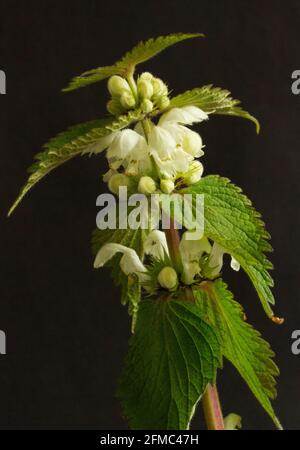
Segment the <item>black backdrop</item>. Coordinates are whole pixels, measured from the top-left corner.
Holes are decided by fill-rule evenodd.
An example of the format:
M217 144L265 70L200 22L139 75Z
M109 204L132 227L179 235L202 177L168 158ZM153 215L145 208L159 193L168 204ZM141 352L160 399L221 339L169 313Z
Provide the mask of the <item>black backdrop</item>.
M119 303L117 289L113 287L107 270L93 271L89 240L96 216L95 198L104 190L100 175L106 169L103 158L79 158L60 168L34 189L10 219L5 218L7 210L25 179L25 170L43 143L58 132L73 124L104 116L107 94L104 82L66 95L60 92L72 76L99 65L112 63L140 39L180 31L199 31L206 34L206 39L190 41L171 48L142 67L169 81L170 87L176 92L208 83L227 88L261 121L262 131L258 137L252 124L237 118L214 117L199 128L206 145L205 173L221 173L240 185L262 213L272 236L276 301L276 312L287 319L282 328L272 324L265 316L253 290L244 274L226 271L225 276L236 296L245 306L249 321L259 328L275 349L281 372L276 410L286 428L300 428L300 358L291 354L291 332L300 327L298 238L299 216L298 208L299 184L300 97L291 94L291 74L299 65L300 1L261 0L251 1L119 1L34 1L0 0L0 68L7 74L7 95L0 95L1 147L0 183L1 207L0 328L7 334L7 356L0 355L0 426L5 427L72 427L125 428L114 391L126 351L129 332L129 321L126 310ZM236 412L242 415L245 428L272 429L272 424L233 369L227 364L219 377L219 387L225 413ZM193 428L199 428L202 414L199 410L193 423Z

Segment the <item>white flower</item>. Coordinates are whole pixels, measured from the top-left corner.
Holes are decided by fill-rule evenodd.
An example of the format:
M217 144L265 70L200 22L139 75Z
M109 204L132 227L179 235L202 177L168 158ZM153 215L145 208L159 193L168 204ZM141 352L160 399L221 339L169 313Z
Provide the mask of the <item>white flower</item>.
M157 259L163 260L165 256L169 254L168 249L165 233L159 230L152 230L147 237L144 242L144 249L145 253L152 256Z
M87 154L96 154L100 153L108 147L113 141L116 136L119 132L113 132L101 138L94 143L88 146L82 153L82 155Z
M123 255L120 261L120 265L121 269L127 276L131 274L136 274L146 290L149 290L149 275L147 270L143 263L137 254L136 251L120 244L114 243L108 243L101 247L96 256L94 263L94 268L99 268L103 266L114 256L118 253L122 253ZM168 249L165 235L162 231L156 230L152 230L144 242L144 253L150 255L157 259L163 260L166 255L168 255ZM171 276L164 277L169 273L164 271L160 278L160 282L161 286L171 290L177 283L177 275L173 268L176 276L176 283L174 283L174 275L172 272Z
M208 239L197 231L191 232L189 231L184 233L181 239L179 248L183 267L182 281L186 284L192 284L195 280L195 275L201 275L201 271L200 260L204 253L209 254L208 265L211 270L209 275L213 277L217 276L221 271L223 264L223 256L226 250L215 241L212 247ZM231 257L231 268L236 271L240 270L240 265L235 258Z
M167 123L178 123L188 125L190 125L197 122L201 122L208 119L208 115L203 111L199 108L194 106L187 106L180 108L173 108L169 111L167 113L163 114L159 121L159 125L164 125Z
M114 255L118 253L122 253L123 255L120 261L120 266L123 272L127 275L134 273L139 275L147 271L137 254L133 249L127 247L120 244L114 243L108 243L101 247L96 256L94 263L94 268L100 268L111 259Z
M204 170L203 166L201 162L196 160L197 161L192 161L190 165L189 164L189 169L185 177L184 177L186 182L188 185L197 183L201 178Z
M174 178L178 172L184 172L188 170L189 163L192 159L192 156L187 153L180 148L178 148L175 139L169 131L160 126L154 126L150 132L148 137L149 151L153 157L162 175L168 178Z
M183 267L183 274L182 279L185 284L192 284L196 275L200 275L201 271L200 264L200 259L204 252L209 254L211 250L211 246L207 238L199 235L197 231L195 232L185 232L182 237L180 243L180 251ZM195 237L200 237L196 240ZM196 236L190 236L194 234Z
M150 149L150 153L153 157L160 171L161 175L170 178L174 178L179 173L184 173L188 171L189 165L195 157L199 157L203 155L202 144L202 140L199 134L182 125L189 124L207 119L208 117L201 109L191 106L182 108L174 108L162 115L157 126L153 126L148 137L148 142Z
M212 277L217 276L220 272L222 268L223 264L223 257L225 253L227 253L225 249L221 246L218 243L214 242L210 256L209 261L209 267L212 269L211 274ZM237 260L233 257L231 257L231 268L236 271L240 270L240 265Z
M141 139L140 135L134 131L130 129L125 129L125 130L118 132L108 148L106 155L111 167L118 169L121 165L124 159L131 153L133 149L137 146Z
M148 151L147 142L143 136L135 131L130 129L126 129L116 134L107 151L107 158L111 169L117 170L122 166L124 167L126 175L134 176L140 174L150 171L152 166L150 157Z

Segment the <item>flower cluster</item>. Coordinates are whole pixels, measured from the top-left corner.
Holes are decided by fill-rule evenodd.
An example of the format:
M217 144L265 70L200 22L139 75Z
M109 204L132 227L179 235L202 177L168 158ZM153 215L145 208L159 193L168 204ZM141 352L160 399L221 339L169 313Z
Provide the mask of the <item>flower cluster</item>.
M141 75L136 82L117 76L111 77L108 82L108 88L112 98L108 104L108 110L115 115L123 114L124 110L139 107L143 112L143 119L135 124L134 129L128 128L114 132L100 139L92 148L93 154L105 151L109 169L103 177L111 192L118 195L121 187L126 187L133 192L137 192L148 195L156 193L170 194L179 187L196 183L202 178L203 166L198 159L204 154L202 140L199 134L188 127L208 119L207 114L196 106L187 106L179 108L169 108L168 88L161 80L146 72ZM152 293L159 288L174 292L181 285L190 285L205 279L214 279L219 275L222 268L225 250L215 242L209 241L203 234L199 235L199 231L190 231L183 233L179 247L181 266L175 268L170 258L165 233L155 229L150 225L151 230L144 242L144 253L150 264L144 263L134 250L118 243L108 243L99 250L94 263L95 268L101 267L117 253L122 253L120 264L121 269L127 276L134 274L147 292ZM230 266L235 270L239 270L239 265L233 257ZM156 109L163 110L158 121L154 123Z
M121 269L126 275L135 274L147 292L152 293L157 289L165 289L171 291L176 290L179 284L190 285L200 280L207 279L214 279L219 276L223 265L223 257L226 252L225 249L215 242L213 244L204 236L196 236L197 231L191 240L191 232L185 232L182 236L179 248L182 264L181 270L178 273L170 263L168 246L164 232L157 230L153 230L149 234L144 242L144 253L149 256L154 263L159 264L160 268L158 276L153 279L151 269L152 266L144 264L135 251L132 249L117 243L109 243L100 248L96 256L94 263L94 268L100 268L118 253L122 253L120 264ZM231 269L238 271L240 267L238 262L231 256Z
M145 113L149 113L155 110L165 110L169 105L170 101L168 95L168 89L165 83L161 79L154 77L150 72L143 72L138 78L137 83L132 77L129 81L117 75L111 77L108 82L108 89L112 97L107 104L107 108L110 113L116 116L122 114L128 110L138 107Z
M92 153L98 153L106 149L106 155L110 169L104 176L104 181L108 182L108 186L111 192L118 194L120 185L129 187L135 182L135 191L145 194L151 194L155 192L171 193L179 183L189 185L199 181L203 172L203 165L196 159L204 155L202 139L199 134L187 127L208 119L207 114L197 107L193 106L169 109L162 115L156 125L151 119L151 115L145 113L145 118L136 124L133 130L129 128L115 132L101 139L92 148ZM167 94L167 86L159 79L154 77L149 73L143 73L139 78L134 88L130 87L128 82L120 76L112 76L108 83L109 90L113 96L111 102L118 105L115 111L121 111L120 106L127 104L128 108L136 105L135 91L138 99L142 99L142 106L147 100L148 108L143 109L148 113L159 106L165 109L169 104Z

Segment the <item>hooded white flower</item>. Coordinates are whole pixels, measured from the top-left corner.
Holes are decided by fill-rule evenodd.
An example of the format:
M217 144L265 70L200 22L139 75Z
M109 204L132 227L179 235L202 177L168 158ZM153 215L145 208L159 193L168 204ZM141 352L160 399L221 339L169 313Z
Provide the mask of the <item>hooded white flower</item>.
M99 268L103 266L114 256L118 253L122 253L123 255L120 261L120 266L123 272L127 275L134 273L138 275L142 273L146 272L146 269L134 249L132 249L117 243L108 243L101 247L96 256L94 263L94 268Z
M131 129L127 129L122 131L121 131L116 134L107 151L107 158L111 169L118 170L122 165L127 175L136 175L145 173L152 168L146 140L142 135Z
M169 131L160 126L154 126L150 132L148 137L149 151L153 157L162 175L168 178L174 178L178 172L185 172L188 170L189 164L193 157L189 154L185 152L182 148L178 147L175 139Z
M199 235L197 231L195 232L185 232L182 237L180 243L180 251L183 267L183 274L182 279L185 284L192 284L196 275L200 275L201 271L200 264L200 260L204 252L209 254L211 250L211 246L207 238ZM194 239L194 237L199 237L198 239ZM196 235L192 237L191 234Z
M134 130L128 129L114 132L98 140L87 148L83 153L99 153L107 148L106 154L110 168L114 173L122 167L125 169L125 174L130 176L143 175L151 172L152 167L151 156L152 156L162 176L169 179L174 179L177 175L187 172L191 163L195 157L199 157L203 155L202 144L202 140L199 134L184 126L205 120L209 117L199 108L192 106L187 106L182 108L174 108L161 116L157 126L153 125L146 139L142 124L138 122ZM105 176L105 180L112 175L111 171Z
M164 259L164 255L169 255L167 242L166 239L165 233L159 230L154 230L149 233L149 234L144 242L144 249L145 253L152 256L157 259Z
M208 119L208 115L203 111L199 108L194 106L188 106L180 108L173 108L161 116L159 123L161 126L167 123L178 123L187 125L191 125L194 123L203 121Z
M98 268L102 267L114 256L118 253L122 253L123 255L120 261L120 268L127 276L130 274L136 274L141 282L147 283L148 277L146 268L137 254L136 251L120 244L114 243L109 243L102 246L97 253L94 263L94 268ZM152 256L157 259L163 259L166 252L168 255L168 249L165 235L162 231L154 230L149 234L144 243L144 249L145 253Z
M209 118L201 109L191 106L181 108L174 108L161 116L157 126L152 127L148 140L150 151L162 175L169 178L174 178L177 173L183 173L187 172L190 164L195 157L199 157L203 155L202 144L202 140L199 134L184 126L184 124L189 125Z
M225 249L221 246L218 243L214 242L211 253L210 254L209 262L209 266L212 270L211 274L213 277L219 274L222 268L223 264L223 257L225 253L227 253ZM239 271L240 267L240 265L237 260L233 257L231 255L231 261L230 265L233 270L238 271Z
M88 146L82 153L82 155L87 154L89 153L90 155L95 154L101 153L103 151L110 145L116 136L119 132L113 132L99 139L94 143Z

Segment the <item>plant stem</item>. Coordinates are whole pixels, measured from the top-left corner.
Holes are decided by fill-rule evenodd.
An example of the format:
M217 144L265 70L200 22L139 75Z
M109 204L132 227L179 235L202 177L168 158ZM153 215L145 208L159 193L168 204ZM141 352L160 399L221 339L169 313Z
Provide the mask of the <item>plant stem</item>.
M210 430L224 430L224 423L222 411L218 394L217 387L214 385L208 384L204 393L202 397L202 402L207 428ZM175 227L174 219L170 218L170 228L165 230L166 237L170 256L173 263L176 268L181 268L181 260L179 248L180 239L178 231ZM185 292L187 301L193 301L193 293L191 288L187 287Z
M224 430L224 423L222 411L216 385L208 384L205 392L202 397L202 402L206 423L208 430Z
M169 229L166 229L165 232L167 242L169 251L170 258L174 265L177 270L177 271L181 271L181 264L182 266L179 248L180 239L178 231L175 227L175 224L174 219L170 218L170 225Z

